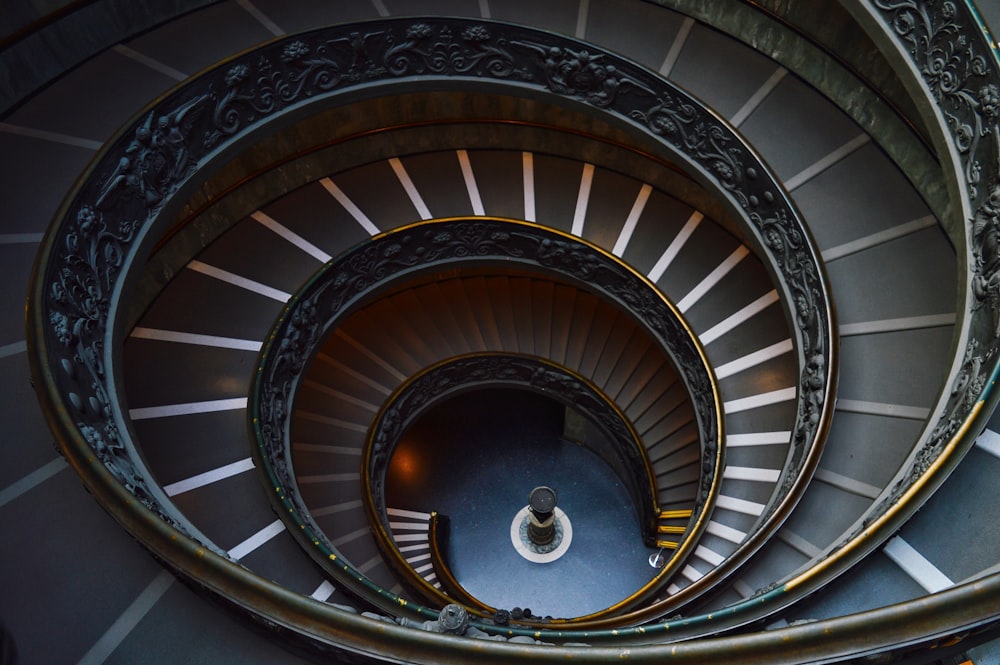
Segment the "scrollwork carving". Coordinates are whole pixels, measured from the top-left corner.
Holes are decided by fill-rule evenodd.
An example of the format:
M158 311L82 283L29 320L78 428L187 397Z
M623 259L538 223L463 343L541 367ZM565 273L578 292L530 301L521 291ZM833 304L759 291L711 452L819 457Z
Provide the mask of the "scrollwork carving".
M372 80L420 76L474 76L513 80L583 101L627 118L646 122L650 132L667 139L672 127L685 126L684 137L675 143L742 202L781 203L771 192L774 180L752 178L763 166L747 167L749 152L706 111L661 80L627 62L561 38L511 26L449 20L428 20L419 22L387 21L360 29L331 28L269 44L214 71L162 101L138 122L130 136L102 158L91 181L82 189L76 210L99 210L144 228L155 220L162 205L192 173L222 145L292 105ZM364 261L375 262L375 257L358 256L343 278L353 283L343 293L355 292L376 276L366 275ZM55 306L47 314L56 340L67 337L78 322ZM475 238L466 232L456 237L469 248L506 243L505 237ZM57 293L61 282L84 278L78 275L61 275L50 269L51 293ZM446 237L420 240L429 252L438 252L451 243ZM92 320L94 336L101 336L105 329L103 314ZM764 191L743 191L749 182L765 182ZM107 312L108 291L92 301ZM127 253L131 240L123 239L120 250ZM62 256L55 256L52 265L64 263Z
M990 55L979 51L979 40L971 37L968 16L953 2L928 2L924 0L876 0L874 4L882 12L887 23L909 50L910 54L951 129L954 142L963 159L967 187L971 198L977 198L985 169L989 170L988 176L995 175L997 166L986 162L995 160L998 153L986 150L985 161L980 149L982 140L988 137L995 146L998 140L997 120L1000 115L1000 88L990 74L997 68L988 66Z
M867 514L862 527L867 527L887 512L932 467L988 388L988 379L995 366L1000 335L1000 185L1000 133L997 123L1000 113L1000 72L992 52L983 44L976 22L962 3L920 0L874 0L874 5L888 28L904 46L943 115L960 160L973 213L968 222L967 234L971 258L972 323L961 370L954 376L945 409L887 495ZM859 529L848 540L861 534Z
M636 109L631 111L630 116L646 125L653 133L662 137L702 164L721 186L735 195L745 208L750 197L743 195L741 188L746 176L741 150L731 134L720 125L707 122L697 106L682 99L666 97L656 99L656 104L646 110Z
M171 524L177 524L161 510L149 489L149 484L130 455L114 416L111 397L108 393L103 331L110 305L110 297L124 262L128 246L135 236L138 224L133 220L121 220L116 228L110 228L102 211L88 206L81 206L72 223L65 228L62 265L49 284L49 302L48 321L52 337L63 352L58 366L63 372L61 377L78 430L93 452L125 488L141 502Z
M515 41L515 45L533 54L541 66L541 72L548 88L554 92L582 100L601 108L610 106L616 102L620 90L635 89L653 95L652 90L643 83L622 72L601 53L592 53L584 48L574 49L526 41Z
M410 75L439 74L488 76L499 78L512 77L523 80L529 80L533 77L526 70L516 67L513 56L507 49L507 39L503 37L494 39L490 29L481 24L467 25L463 28L447 26L431 26L425 23L417 23L407 28L404 41L397 43L395 37L390 37L390 43L383 60L388 71L397 76ZM457 30L458 38L454 37Z
M973 217L971 230L973 262L972 271L972 290L975 300L974 311L987 306L992 318L992 329L994 338L1000 338L1000 185L993 188L986 200L982 202Z
M115 208L115 197L138 199L145 207L155 211L176 185L194 171L197 164L189 144L197 122L204 111L207 95L202 94L186 100L161 112L151 111L135 130L132 138L112 173L104 180L93 206L102 209Z
M802 227L773 177L739 138L694 100L654 74L623 59L572 40L518 26L451 19L399 20L355 26L335 26L266 44L196 78L158 101L97 158L47 243L51 250L36 289L41 352L46 366L54 368L59 397L52 398L72 413L78 429L70 435L96 453L114 475L150 508L164 515L147 490L151 484L126 432L115 424L119 408L104 365L117 354L110 344L117 322L108 320L113 294L134 277L130 271L139 240L160 227L162 210L202 167L285 111L375 82L482 78L581 102L627 121L676 150L745 209L779 221L788 230ZM518 260L539 246L498 229L466 224L448 237L411 236L410 246L380 247L378 251L398 251L399 256L359 255L333 283L329 293L316 300L318 318L325 321L335 300L346 304L387 275L405 267L418 247L445 262L488 249ZM816 273L787 271L799 263L774 256L763 241L764 253L788 291L814 295L812 317L803 318L805 307L794 312L800 337L819 340L827 331L829 305ZM312 334L303 322L299 338L288 340L287 356L261 401L270 422L262 427L267 451L277 451L284 431L275 425L288 416L289 371L309 356L297 350ZM609 273L604 293L645 313L655 311L655 303ZM699 402L707 398L708 383L697 377L697 364L680 358L677 364ZM985 117L996 108L996 92L984 86L974 100ZM707 407L697 407L705 438L717 437ZM653 317L650 327L669 341L677 330ZM830 366L830 346L797 340L795 346L826 354ZM585 259L572 269L579 275L590 269ZM805 435L794 440L813 441L807 425Z

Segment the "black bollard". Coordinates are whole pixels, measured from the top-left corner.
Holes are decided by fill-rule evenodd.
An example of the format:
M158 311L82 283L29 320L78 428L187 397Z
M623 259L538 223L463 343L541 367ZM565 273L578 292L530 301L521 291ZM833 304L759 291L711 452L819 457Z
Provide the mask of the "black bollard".
M554 513L557 497L555 490L546 486L540 486L533 489L529 495L529 515L528 536L535 545L546 545L552 542L555 535L555 522Z

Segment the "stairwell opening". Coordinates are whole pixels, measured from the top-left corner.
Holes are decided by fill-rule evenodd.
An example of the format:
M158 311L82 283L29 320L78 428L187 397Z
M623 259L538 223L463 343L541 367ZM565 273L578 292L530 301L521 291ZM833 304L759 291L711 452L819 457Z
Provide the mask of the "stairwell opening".
M451 525L444 552L455 579L472 595L490 607L530 609L533 616L572 617L595 613L629 596L651 579L654 573L646 563L650 550L641 539L639 519L622 479L593 449L565 437L566 408L560 401L534 392L515 388L486 388L454 396L432 407L405 432L391 458L385 488L387 505L446 515ZM540 484L557 489L559 507L572 520L572 542L562 557L541 565L521 557L511 542L511 521L527 503L529 492Z
M406 227L362 245L333 261L300 292L277 323L273 357L266 353L258 385L262 462L278 476L290 475L270 485L292 508L281 515L295 523L304 548L338 581L357 580L360 594L373 592L386 603L440 607L457 599L486 620L499 610L529 606L525 590L543 591L524 620L536 626L546 617L574 622L609 619L649 601L678 571L701 534L718 482L720 454L715 394L697 343L671 304L632 271L586 243L520 221L480 218L436 220ZM426 502L460 477L476 478L457 460L467 454L457 442L443 447L456 459L437 459L400 443L426 410L461 395L511 385L557 396L558 437L565 439L565 404L584 412L613 442L586 434L583 446L567 443L603 463L569 465L573 477L585 478L578 468L605 468L605 481L588 483L613 487L618 494L602 502L584 501L578 516L571 504L560 504L572 519L575 544L552 565L568 569L561 577L512 583L507 562L484 562L481 553L502 554L530 568L539 564L522 558L512 546L511 525L532 487L549 484L565 495L567 480L543 477L504 494L514 501L495 527L446 523L477 488L455 490L451 506ZM485 478L526 477L524 470L505 471L497 453L478 464ZM394 496L389 488L430 471L439 475L408 496ZM673 551L668 567L650 567L651 556L664 549ZM474 562L486 577L479 580L460 563L438 565L442 560ZM449 547L434 549L448 526L456 537ZM522 409L502 409L505 418L519 420ZM270 424L270 418L287 413L286 425ZM469 532L470 543L463 551L459 530ZM487 532L501 540L484 546ZM499 504L500 489L486 494ZM600 514L597 504L619 514ZM599 526L586 530L585 517ZM579 553L576 569L568 563Z

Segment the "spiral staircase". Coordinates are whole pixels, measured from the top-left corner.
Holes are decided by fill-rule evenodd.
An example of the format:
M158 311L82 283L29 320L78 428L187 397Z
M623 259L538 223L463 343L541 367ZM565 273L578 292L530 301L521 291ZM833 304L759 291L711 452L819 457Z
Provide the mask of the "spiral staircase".
M469 0L310 2L177 0L154 9L119 2L73 2L48 12L15 4L5 19L2 49L3 332L0 354L8 403L0 492L3 526L2 662L611 662L999 662L1000 596L994 490L1000 466L1000 423L993 416L999 325L1000 62L985 22L1000 20L993 5L885 0L789 7L782 3L580 0L544 2ZM463 362L474 368L437 383L454 392L505 382L576 405L603 404L626 443L593 448L626 483L640 534L627 542L590 526L591 542L632 559L609 566L649 580L611 605L501 621L497 607L460 588L470 562L439 554L432 524L447 492L399 493L382 486L393 470L378 436L429 383ZM497 476L519 508L526 494L513 462L463 468L462 454L441 462L437 483ZM554 578L525 599L538 611L559 585L585 596L594 580ZM471 625L448 635L448 603L467 606Z

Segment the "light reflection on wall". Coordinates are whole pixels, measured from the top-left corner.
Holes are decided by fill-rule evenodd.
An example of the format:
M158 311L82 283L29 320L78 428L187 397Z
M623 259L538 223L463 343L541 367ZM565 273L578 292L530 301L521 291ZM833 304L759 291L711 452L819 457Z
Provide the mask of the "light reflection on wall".
M410 488L418 485L424 474L423 461L419 452L427 443L409 434L397 445L389 465L387 481L388 486Z

